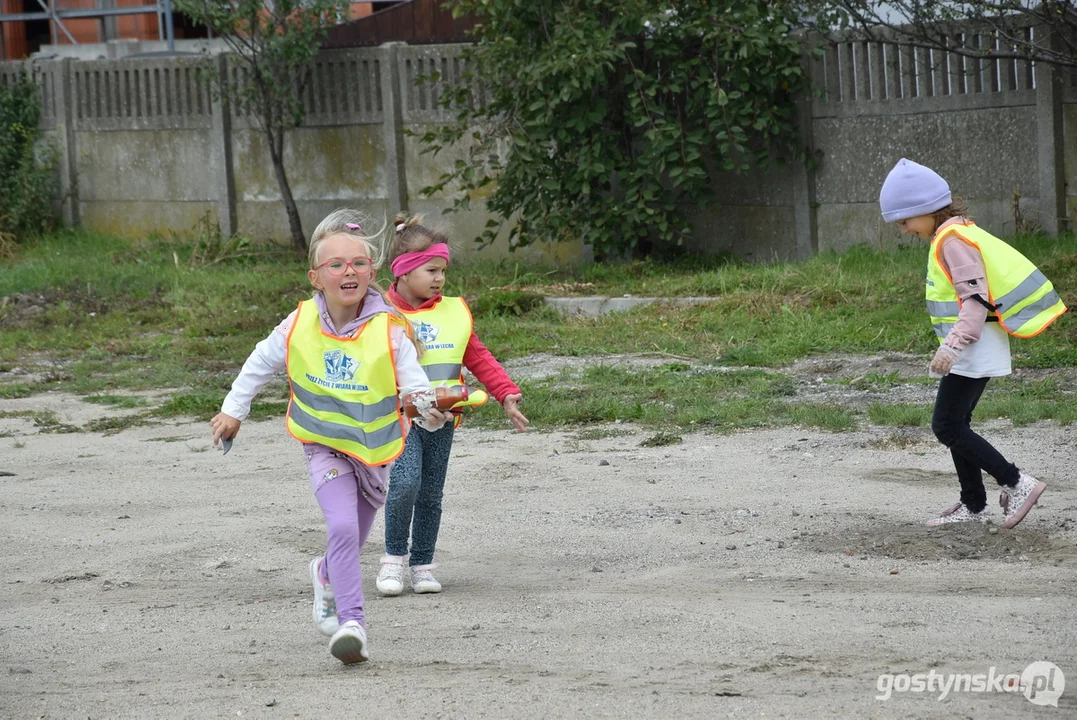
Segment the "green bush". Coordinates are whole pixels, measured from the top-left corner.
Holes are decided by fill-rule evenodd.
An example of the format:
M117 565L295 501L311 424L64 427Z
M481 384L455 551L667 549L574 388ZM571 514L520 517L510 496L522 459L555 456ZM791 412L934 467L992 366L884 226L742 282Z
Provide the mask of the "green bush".
M457 111L457 121L433 127L421 136L428 152L452 149L459 159L424 194L461 190L452 209L467 210L474 199L512 226L507 233L510 248L541 241L582 241L591 245L597 257L673 257L693 232L684 209L715 201L714 176L721 172L742 172L780 160L804 161L791 97L809 86L801 61L802 43L793 32L801 6L780 0L453 0L453 11L476 16L476 43L466 51L464 82L452 83L435 71L423 80L434 83L442 106ZM480 240L492 243L502 226L492 218Z
M57 171L59 159L55 146L44 140L38 126L40 103L36 86L24 77L7 89L0 86L0 236L9 235L17 239L46 232L55 226L58 220L59 180Z

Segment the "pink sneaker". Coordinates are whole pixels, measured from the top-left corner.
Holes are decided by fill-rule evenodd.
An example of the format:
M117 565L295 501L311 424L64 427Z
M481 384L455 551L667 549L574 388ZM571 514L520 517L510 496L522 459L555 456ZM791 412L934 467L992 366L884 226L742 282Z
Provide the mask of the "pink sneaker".
M1003 486L1001 490L1000 501L1005 518L1002 527L1006 529L1013 528L1022 521L1029 511L1036 503L1046 488L1046 484L1021 471L1018 483L1013 487Z
M973 513L963 503L959 502L945 510L936 518L930 520L925 524L930 527L935 527L947 524L968 522L973 521L986 522L990 517L990 511L985 507L980 513Z

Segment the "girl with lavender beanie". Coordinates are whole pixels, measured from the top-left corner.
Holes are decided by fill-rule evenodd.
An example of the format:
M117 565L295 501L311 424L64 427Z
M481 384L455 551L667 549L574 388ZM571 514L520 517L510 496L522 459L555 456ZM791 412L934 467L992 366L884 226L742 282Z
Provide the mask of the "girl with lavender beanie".
M904 158L892 168L881 189L879 201L883 220L896 223L902 232L931 241L926 284L927 309L940 344L929 366L931 376L941 378L933 412L932 429L939 441L950 449L961 489L960 500L926 523L931 526L974 521L985 522L990 516L982 472L992 475L999 485L1004 529L1016 526L1036 503L1046 485L1020 469L970 427L972 414L990 378L1011 374L1009 336L1029 337L1041 332L1067 310L1048 279L1018 251L974 224L962 199L953 196L948 183L936 171Z

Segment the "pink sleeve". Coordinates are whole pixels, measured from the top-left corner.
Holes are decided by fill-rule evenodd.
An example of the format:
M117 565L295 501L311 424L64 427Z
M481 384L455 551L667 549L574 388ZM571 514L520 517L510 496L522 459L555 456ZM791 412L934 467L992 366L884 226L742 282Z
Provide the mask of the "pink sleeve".
M952 235L942 241L940 260L943 267L950 275L956 292L962 302L957 321L945 339L944 344L959 350L979 340L988 314L987 308L971 297L977 294L985 300L990 298L985 268L981 253L976 247Z
M463 362L466 368L484 385L486 389L499 403L503 403L505 397L512 394L521 394L518 386L514 384L507 373L473 331L464 354Z

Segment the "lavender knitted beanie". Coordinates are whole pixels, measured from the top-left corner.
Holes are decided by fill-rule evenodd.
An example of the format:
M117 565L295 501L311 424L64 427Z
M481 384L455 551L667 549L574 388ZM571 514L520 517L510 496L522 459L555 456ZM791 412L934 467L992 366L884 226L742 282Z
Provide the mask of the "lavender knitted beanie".
M887 222L894 222L932 213L951 204L952 198L949 185L941 176L931 169L907 159L902 158L889 173L880 191L879 201L883 219Z

